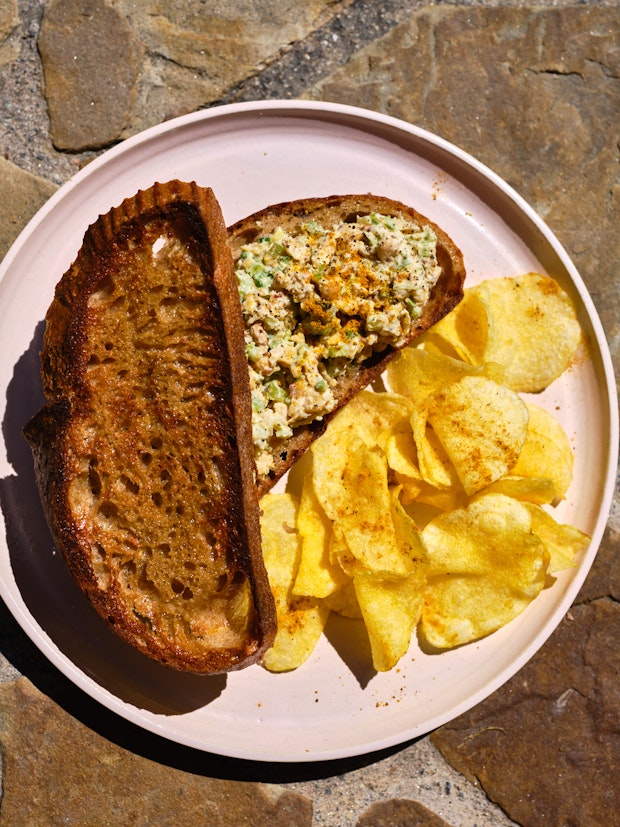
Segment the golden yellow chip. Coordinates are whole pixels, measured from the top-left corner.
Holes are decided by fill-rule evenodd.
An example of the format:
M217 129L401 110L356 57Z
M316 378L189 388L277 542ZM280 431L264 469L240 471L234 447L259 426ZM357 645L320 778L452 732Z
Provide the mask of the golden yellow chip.
M590 538L584 533L570 525L558 523L552 516L539 506L532 504L526 504L532 519L532 530L544 543L550 556L549 571L552 574L575 566L575 555L589 546Z
M332 525L332 533L329 554L329 558L332 564L339 567L345 576L345 580L353 577L355 573L365 570L364 565L355 556L349 548L340 523L337 522Z
M360 620L362 619L362 615L357 598L353 581L352 579L348 579L344 585L324 599L324 603L330 610L344 617Z
M480 367L469 365L458 359L442 354L432 352L420 347L408 347L401 351L399 355L387 366L387 379L388 385L392 391L410 400L414 406L418 406L434 391L467 375L484 373L484 369Z
M416 447L420 473L423 480L433 487L439 489L449 489L459 484L458 475L445 449L435 432L428 423L428 419L430 411L428 402L423 402L416 409L412 417L411 422Z
M455 647L487 635L509 622L524 610L543 588L549 557L543 542L532 533L532 520L528 509L517 501L500 494L488 494L477 499L466 508L440 515L427 524L422 533L428 554L428 581L421 621L421 632L430 645L439 649Z
M414 480L422 481L422 477L419 470L418 464L417 451L411 428L406 431L403 431L392 434L386 441L385 449L388 465L394 472L402 477L408 478Z
M408 428L413 407L411 401L398 393L377 393L367 390L362 390L344 407L336 415L330 423L328 430L320 439L326 442L336 438L337 433L342 430L353 429L370 446L378 445L383 448L387 440L392 433Z
M461 485L457 483L449 489L438 489L426 483L423 483L416 497L415 503L430 506L441 511L448 511L463 507L467 504L468 498ZM403 486L403 495L401 495L402 500L405 505L410 502L405 493L407 488Z
M331 562L329 553L332 535L332 525L318 499L315 492L310 468L303 482L297 518L297 525L301 542L301 554L299 566L293 588L293 594L323 598L340 588L346 580L341 568Z
M412 632L420 619L426 582L426 551L419 532L414 522L399 501L399 487L390 491L391 517L394 525L396 540L402 552L410 561L410 571L407 577L396 579L358 570L352 578L358 603L369 637L374 668L378 671L386 671L392 668L408 650Z
M426 402L429 409L428 420L456 471L466 493L472 495L501 477L515 465L527 435L528 412L525 404L518 395L506 387L482 376L466 376L440 390L436 390Z
M390 490L390 513L395 531L396 541L402 553L410 562L410 573L414 570L423 570L425 576L426 568L426 550L422 540L421 534L415 522L403 506L400 499L401 487L397 486Z
M485 488L482 493L500 493L518 500L542 505L552 503L556 497L556 490L553 482L550 478L527 477L520 477L509 475L503 477Z
M511 475L534 478L546 478L552 480L555 490L554 503L564 498L572 481L573 473L573 453L567 436L558 422L551 414L539 406L527 402L529 419L526 439L516 464L511 468Z
M292 590L301 554L301 546L296 526L298 502L290 493L277 494L268 494L261 499L261 529L264 560L276 605L278 627L274 644L264 655L263 666L270 671L281 672L297 668L311 656L321 635L330 610L314 598L293 596Z
M506 369L504 383L517 392L540 392L567 369L574 357L581 340L581 332L575 309L569 297L552 278L536 273L528 273L517 277L487 280L471 289L486 309L488 324L486 341L480 361L501 363Z
M369 448L353 429L339 431L339 453L332 451L326 456L318 440L312 448L314 454L313 481L315 492L327 515L342 532L351 555L367 570L385 576L404 577L409 573L410 565L397 543L393 521L389 519L390 509L387 464L384 452L377 448Z
M476 364L470 364L455 356L451 356L429 346L425 339L423 344L407 347L387 367L387 384L393 392L410 400L416 406L436 390L469 375L485 376L501 384L505 373L504 367L492 362Z
M472 365L478 365L485 361L484 357L488 333L488 323L487 308L473 291L468 288L464 292L461 302L448 314L431 328L421 339L425 346L432 345L438 351L462 360Z
M355 576L354 581L355 591L369 639L374 669L379 672L391 670L409 649L412 633L420 618L424 596L425 578L422 571L417 571L404 579L392 580L369 574Z

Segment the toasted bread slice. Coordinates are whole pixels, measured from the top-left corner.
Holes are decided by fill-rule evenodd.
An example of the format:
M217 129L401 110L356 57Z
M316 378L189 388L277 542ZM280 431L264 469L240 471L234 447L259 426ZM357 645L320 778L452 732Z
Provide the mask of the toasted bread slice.
M265 493L283 476L325 428L329 419L361 389L376 380L396 353L450 311L462 299L465 270L460 250L442 229L410 207L390 199L371 195L349 195L304 199L270 206L234 224L228 232L241 294L254 409L253 426L259 493Z
M58 285L47 318L41 369L48 405L25 426L25 435L32 447L39 486L51 529L74 577L98 611L121 637L150 657L181 670L210 674L236 669L257 661L273 640L276 624L275 607L261 555L259 513L251 441L250 395L239 300L222 213L211 190L174 181L142 191L102 217L88 229L77 258Z

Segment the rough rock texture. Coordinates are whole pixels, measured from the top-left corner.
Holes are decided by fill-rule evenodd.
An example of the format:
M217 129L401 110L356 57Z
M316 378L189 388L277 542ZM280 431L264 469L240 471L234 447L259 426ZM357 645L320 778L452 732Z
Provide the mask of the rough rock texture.
M50 825L123 825L171 827L205 824L214 827L227 827L231 824L252 827L307 827L312 824L312 804L307 798L274 785L236 782L206 778L150 761L107 741L61 709L21 677L17 681L0 686L0 737L3 749L4 792L0 820L3 827L46 827ZM50 776L49 767L63 768Z
M0 66L13 60L17 57L18 51L18 47L15 36L19 23L18 10L16 0L6 0L0 7Z
M137 3L130 0L54 0L45 4L39 43L45 78L53 144L59 149L97 149L174 116L195 110L218 99L229 86L245 79L292 42L305 36L336 8L345 7L348 3L316 0L299 5L293 0L285 2L243 0L234 4L222 0L212 3L164 3L154 0Z
M589 604L574 607L542 651L507 684L486 701L432 735L432 740L454 766L471 780L480 783L489 797L500 804L510 817L524 827L545 827L549 825L583 825L589 827L608 827L620 809L620 706L620 606L607 598Z
M448 823L431 811L417 802L403 799L394 799L372 805L356 823L356 827L451 827Z
M52 142L57 149L77 151L89 148L100 148L110 144L119 138L130 117L143 52L143 48L127 21L101 0L57 0L46 5L38 42L45 73L45 93L51 122L50 127Z
M0 157L0 190L2 194L2 220L0 224L0 258L4 257L10 246L26 223L54 192L57 188L48 181L24 171L18 167Z

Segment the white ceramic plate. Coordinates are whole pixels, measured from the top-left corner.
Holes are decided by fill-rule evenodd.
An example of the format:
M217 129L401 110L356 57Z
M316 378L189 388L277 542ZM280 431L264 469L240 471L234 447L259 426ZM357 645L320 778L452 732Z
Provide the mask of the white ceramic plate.
M0 590L9 609L40 650L79 687L108 708L144 728L179 743L222 755L269 761L314 761L362 754L397 744L432 730L476 704L507 680L535 653L566 613L589 569L601 539L611 501L616 465L618 424L611 361L596 312L579 275L561 247L536 214L503 181L472 158L441 139L405 123L359 109L327 104L273 101L220 107L162 124L122 143L90 164L55 194L24 230L5 259L0 272L0 398L4 445L0 455L0 489L4 530L0 530ZM21 427L42 403L38 359L43 319L57 282L77 253L87 224L137 190L176 177L214 188L228 224L270 203L305 196L372 191L407 202L441 225L463 249L470 285L486 278L539 270L553 275L573 298L590 346L589 358L582 359L546 391L541 402L556 413L573 441L576 457L574 484L555 516L586 531L593 540L576 569L564 573L516 621L483 641L440 655L423 655L415 641L397 669L387 674L373 674L360 624L335 618L310 661L293 674L273 675L256 666L226 677L209 678L176 673L146 659L120 641L98 617L70 579L48 533L33 480L30 453L20 434Z

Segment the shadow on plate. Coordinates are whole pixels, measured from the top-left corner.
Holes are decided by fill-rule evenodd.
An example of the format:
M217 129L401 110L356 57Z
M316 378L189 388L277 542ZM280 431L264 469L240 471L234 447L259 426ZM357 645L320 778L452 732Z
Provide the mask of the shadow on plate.
M61 655L94 682L124 702L154 713L169 715L183 714L206 705L219 696L226 685L226 676L201 676L177 672L145 657L116 636L99 616L70 576L60 553L55 548L45 518L35 482L31 452L21 432L24 425L44 404L40 375L40 353L44 326L43 321L38 325L30 346L17 363L7 390L6 412L2 426L9 461L17 474L0 479L0 504L4 516L9 557L15 582L29 613L43 631L41 644L58 649Z
M218 697L226 686L226 676L206 677L178 673L151 661L127 645L108 628L73 581L50 536L35 483L31 452L21 433L22 426L45 404L40 381L39 360L44 324L40 322L30 346L17 363L7 393L6 413L2 424L8 459L17 474L0 479L0 505L4 516L9 556L15 582L28 612L43 632L41 646L22 629L5 604L0 599L0 650L13 666L64 710L107 739L136 754L180 770L217 778L281 783L324 778L363 767L406 748L406 744L359 756L318 762L276 763L237 759L205 752L173 742L141 727L107 709L56 668L48 653L55 648L68 666L73 665L96 684L126 703L163 715L182 714L201 707ZM345 652L358 651L345 661L363 687L375 675L369 664L369 646L362 624L336 617L326 629L329 640L343 658ZM359 632L358 647L350 647L351 637Z

